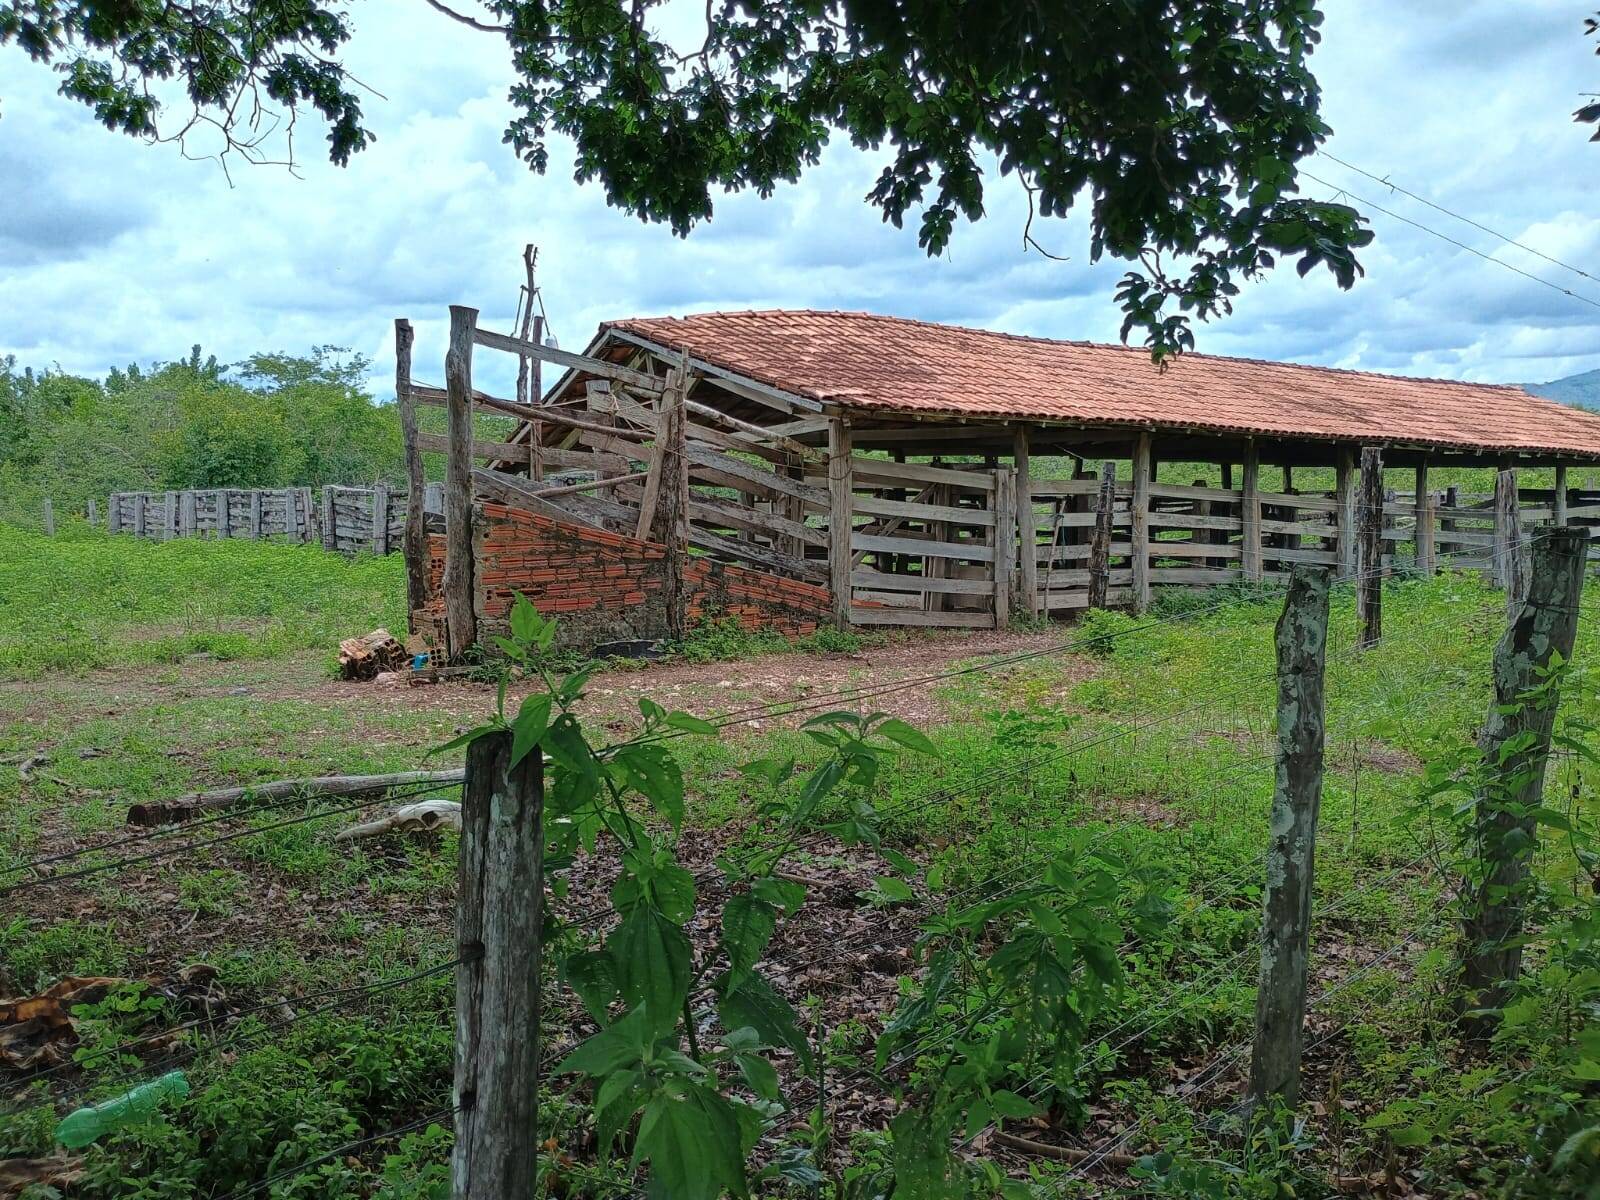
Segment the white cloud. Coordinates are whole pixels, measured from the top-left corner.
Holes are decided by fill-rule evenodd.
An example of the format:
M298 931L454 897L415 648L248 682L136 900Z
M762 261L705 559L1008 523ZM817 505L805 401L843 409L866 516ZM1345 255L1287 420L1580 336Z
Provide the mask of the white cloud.
M350 60L357 75L386 98L367 101L378 141L342 170L321 159L321 132L307 121L297 133L301 172L235 166L232 185L214 164L185 161L171 146L146 147L100 128L88 113L54 95L56 77L7 48L0 170L16 200L0 212L0 352L98 375L114 363L182 355L193 341L231 361L259 349L302 350L317 342L347 345L373 357L379 377L388 371L393 317L407 315L418 326L417 374L438 377L450 302L476 304L487 326L510 325L524 241L538 242L547 308L563 345L582 345L602 318L743 307L861 308L1046 335L1114 341L1121 320L1111 295L1124 263L1089 264L1083 219L1036 223L1035 236L1071 261L1055 263L1021 249L1024 202L1014 182L991 174L986 220L958 228L948 254L931 261L916 246L915 223L896 231L862 200L883 160L837 139L819 165L766 201L750 193L720 198L714 220L684 241L608 207L598 186L572 183L569 152L557 144L549 175L532 175L502 143L509 71L500 42L396 0L361 7ZM1341 0L1331 11L1316 60L1336 154L1558 258L1600 271L1600 222L1591 193L1600 151L1569 118L1599 66L1566 0L1407 4ZM1203 351L1488 380L1537 381L1600 366L1600 311L1376 212L1377 242L1363 255L1368 274L1351 293L1286 269L1246 289L1232 317L1198 330ZM1320 158L1305 164L1315 174L1561 286L1600 299L1600 287ZM680 37L698 37L698 7L670 14Z

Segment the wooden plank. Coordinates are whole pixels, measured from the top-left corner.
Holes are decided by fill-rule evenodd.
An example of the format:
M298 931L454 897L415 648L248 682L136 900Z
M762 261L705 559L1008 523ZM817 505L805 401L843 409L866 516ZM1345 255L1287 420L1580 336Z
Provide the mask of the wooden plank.
M657 530L666 550L663 575L663 591L668 637L681 641L688 633L689 587L685 571L689 548L689 479L685 400L689 386L687 368L681 358L669 373L669 384L663 395L657 442L662 454L654 474L659 479Z
M935 578L914 574L894 574L856 567L851 576L852 587L885 591L934 592L949 594L984 596L990 594L992 585L987 579Z
M1228 533L1242 531L1244 522L1239 518L1228 516L1220 516L1179 513L1158 512L1151 515L1150 522L1162 529L1210 530ZM1126 522L1115 522L1121 524Z
M815 582L822 582L829 577L825 563L798 559L778 551L747 541L724 537L706 530L691 526L686 539L691 546L719 555L749 563L767 570L800 577Z
M853 620L851 551L856 548L852 535L854 468L850 427L844 417L833 417L829 424L827 509L829 517L829 584L832 595L834 620L841 631L846 630Z
M459 662L476 640L472 513L474 471L470 457L473 439L472 362L477 310L463 306L451 306L451 326L446 361L449 447L446 464L446 553L442 586L445 611L448 656L451 662Z
M998 467L994 472L994 525L991 533L992 551L993 611L997 630L1009 628L1017 549L1016 520L1016 477L1012 471Z
M785 495L801 500L823 511L831 511L831 493L780 474L765 470L697 444L691 443L687 446L687 457L692 473L713 474L720 482L725 479L735 481L731 486L749 485L741 490L755 490L762 495Z
M876 608L853 604L849 611L848 620L853 625L942 627L949 628L993 628L994 614L983 612L959 611L932 611L895 607Z
M993 563L995 556L994 548L981 542L949 542L905 535L888 537L854 533L849 544L853 550L945 558L963 561Z
M689 368L705 377L707 382L750 400L786 412L795 409L817 413L823 412L823 405L817 401L761 382L697 358L690 356L687 360ZM608 336L633 344L663 357L675 357L679 352L633 333L617 329L608 330Z
M1153 499L1167 499L1200 500L1217 503L1238 503L1242 497L1239 491L1195 485L1182 485L1158 483L1151 483L1150 492Z
M808 526L772 512L755 512L740 505L718 498L690 493L690 515L694 519L710 522L723 521L728 527L787 538L812 546L825 547L830 544L826 529Z
M1261 533L1295 537L1310 537L1336 541L1338 534L1337 527L1327 523L1284 520L1264 520L1260 522Z
M1264 557L1282 563L1336 566L1338 561L1337 549L1312 549L1297 547L1281 547L1264 550Z
M1156 567L1150 571L1151 583L1174 585L1210 586L1237 582L1242 574L1236 569L1199 567Z
M906 480L925 483L940 483L981 492L990 492L994 486L991 472L975 469L966 471L948 467L916 463L905 463L857 456L852 459L852 469L856 479L873 482L887 480L894 482Z
M826 461L826 452L818 448L810 447L760 425L742 420L722 412L714 407L691 400L686 403L690 412L723 425L734 432L746 436L735 439L739 445L749 446L753 438L757 443L769 444L772 448L807 461Z
M1029 485L1034 497L1047 499L1060 496L1092 496L1097 494L1099 489L1099 480L1093 477L1067 479L1032 479Z
M479 345L526 357L552 362L565 368L619 382L650 392L662 392L665 387L664 381L657 377L603 360L483 329L476 329L473 340Z
M1018 544L1020 548L1020 573L1017 580L1022 602L1031 615L1037 615L1037 550L1038 539L1037 518L1031 484L1031 449L1029 425L1018 421L1013 430L1013 456L1015 472L1014 488L1018 523Z
M1196 541L1163 541L1158 539L1150 544L1150 552L1153 560L1170 558L1240 559L1242 555L1241 547L1235 544L1211 543Z
M1257 496L1261 503L1281 507L1292 507L1303 511L1336 514L1338 507L1338 499L1308 495L1301 493L1259 491Z
M1149 573L1150 513L1150 483L1153 472L1151 438L1149 431L1141 431L1135 439L1132 461L1133 486L1130 539L1133 577L1132 586L1132 601L1134 612L1139 615L1148 610L1151 598Z
M858 514L894 516L931 521L941 521L981 528L992 528L995 523L995 515L991 510L954 507L917 502L892 500L874 496L857 495L854 500L854 511Z
M1243 458L1241 476L1240 523L1242 552L1241 559L1244 578L1255 583L1263 578L1262 515L1259 488L1259 452L1255 439L1248 439Z

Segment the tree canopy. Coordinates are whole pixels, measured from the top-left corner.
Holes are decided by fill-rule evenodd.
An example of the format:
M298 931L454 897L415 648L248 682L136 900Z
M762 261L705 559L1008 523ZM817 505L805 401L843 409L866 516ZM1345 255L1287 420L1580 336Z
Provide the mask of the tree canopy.
M919 243L931 255L945 251L959 219L980 220L994 176L1016 177L1031 213L1020 236L1035 249L1032 221L1087 210L1091 261L1108 256L1134 264L1118 289L1126 337L1138 330L1159 356L1194 344L1190 320L1228 311L1241 283L1291 257L1302 276L1321 265L1347 288L1361 271L1354 252L1372 239L1354 208L1298 196L1295 164L1328 137L1309 60L1322 24L1316 0L1091 0L1068 4L957 0L708 0L701 44L674 48L656 30L663 0L484 0L485 19L427 0L435 9L506 43L515 72L506 142L533 170L546 170L553 133L572 138L579 181L597 181L612 204L685 235L712 214L716 191L752 188L764 195L816 162L835 132L882 156L882 169L866 200L897 226L914 218ZM203 121L224 132L230 148L262 157L261 110L275 106L291 122L308 108L327 120L328 155L341 164L372 141L357 86L339 57L353 31L342 7L331 0L227 0L207 5L131 5L115 0L12 0L0 7L0 44L13 42L62 72L62 93L89 106L107 126L145 137L181 137ZM157 92L181 86L188 107L168 126Z

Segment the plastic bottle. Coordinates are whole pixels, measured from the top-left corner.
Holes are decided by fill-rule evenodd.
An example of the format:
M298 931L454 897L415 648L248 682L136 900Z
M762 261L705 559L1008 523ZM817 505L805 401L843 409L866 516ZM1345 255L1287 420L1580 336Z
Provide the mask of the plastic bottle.
M56 1140L66 1147L74 1149L89 1145L101 1137L122 1127L148 1119L162 1102L170 1098L180 1099L188 1095L189 1085L183 1071L172 1071L115 1098L97 1105L78 1109L67 1115L58 1125L55 1134Z

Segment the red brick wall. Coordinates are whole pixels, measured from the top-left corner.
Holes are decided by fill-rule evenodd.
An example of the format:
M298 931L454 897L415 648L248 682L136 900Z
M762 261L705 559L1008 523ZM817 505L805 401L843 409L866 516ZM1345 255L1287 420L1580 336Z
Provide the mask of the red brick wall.
M475 507L474 543L476 599L480 641L502 630L516 593L525 594L542 613L560 618L562 643L584 647L611 640L662 637L666 631L663 584L665 546L542 516L484 501ZM773 629L790 637L813 632L832 610L828 588L692 555L685 566L691 624L706 618L732 618L748 629ZM417 626L441 629L442 602L438 599L443 570L444 538L430 537L429 601Z

